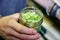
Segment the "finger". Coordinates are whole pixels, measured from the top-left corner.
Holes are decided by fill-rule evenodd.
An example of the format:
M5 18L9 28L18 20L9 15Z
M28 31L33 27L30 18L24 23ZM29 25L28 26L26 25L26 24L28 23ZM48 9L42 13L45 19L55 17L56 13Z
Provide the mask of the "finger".
M22 39L29 40L34 40L39 38L39 34L37 33L36 35L32 35L20 34L20 38Z
M16 30L15 32L11 27L8 27L8 28L4 30L7 38L5 39L8 40L21 40L13 36L17 36L13 34L16 34Z
M39 39L34 39L37 40L41 40Z
M27 34L36 34L38 32L32 28L22 28L20 31L20 33Z
M8 36L7 38L9 39L6 40L21 40L17 38L12 36Z
M37 40L41 40L39 39L34 39ZM21 39L24 40L26 39Z
M12 21L9 21L8 25L15 29L17 31L21 33L32 34L36 34L37 33L36 30L32 29L33 28L28 28L24 26L21 24L20 24L14 20L10 20Z
M10 28L9 27L7 34L8 32L7 36L8 35L14 36L20 39L28 40L32 40L37 39L39 38L39 34L37 33L34 35L30 35L17 33L17 32Z

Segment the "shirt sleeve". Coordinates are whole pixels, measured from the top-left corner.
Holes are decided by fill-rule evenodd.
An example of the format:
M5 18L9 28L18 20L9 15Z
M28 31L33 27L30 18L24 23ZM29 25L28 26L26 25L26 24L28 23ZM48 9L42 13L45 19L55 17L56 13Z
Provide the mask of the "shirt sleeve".
M5 16L9 15L20 12L22 8L23 9L25 6L26 8L26 0L0 0L0 14L1 16Z

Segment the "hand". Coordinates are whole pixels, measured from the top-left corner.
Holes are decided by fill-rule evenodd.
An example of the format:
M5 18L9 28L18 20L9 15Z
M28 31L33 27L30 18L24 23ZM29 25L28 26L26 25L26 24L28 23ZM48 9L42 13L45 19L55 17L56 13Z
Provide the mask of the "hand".
M0 20L0 35L4 37L5 39L10 40L38 40L40 36L39 33L37 33L35 29L31 28L28 28L23 25L18 23L19 13L16 13L16 14L4 17L3 16Z

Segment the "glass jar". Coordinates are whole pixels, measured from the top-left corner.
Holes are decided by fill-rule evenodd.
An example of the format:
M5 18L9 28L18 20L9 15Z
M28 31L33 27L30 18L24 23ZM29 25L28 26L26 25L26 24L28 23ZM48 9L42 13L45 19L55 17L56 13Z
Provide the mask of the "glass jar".
M20 23L30 28L34 28L34 29L38 30L38 27L39 29L43 21L43 13L41 11L34 7L26 7L23 9L22 10L20 13L19 19L19 23Z

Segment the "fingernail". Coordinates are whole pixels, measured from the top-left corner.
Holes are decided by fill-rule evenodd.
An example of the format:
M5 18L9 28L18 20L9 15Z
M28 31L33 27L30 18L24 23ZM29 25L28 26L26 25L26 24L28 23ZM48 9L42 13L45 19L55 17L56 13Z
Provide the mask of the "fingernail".
M34 29L32 27L31 30L33 34L34 32L34 34L38 32Z
M38 32L39 39L41 36Z
M37 33L36 29L35 31L34 29L34 33Z
M40 33L39 35L39 39L41 37Z

